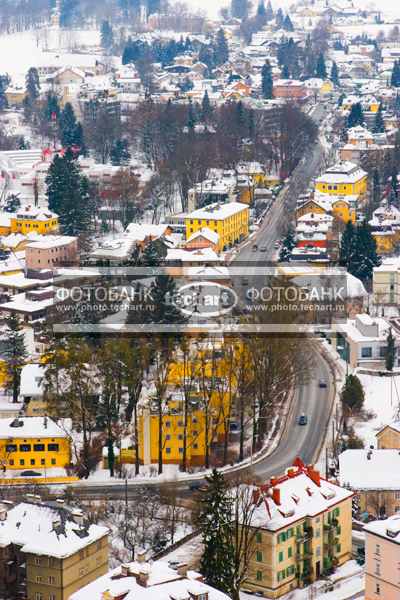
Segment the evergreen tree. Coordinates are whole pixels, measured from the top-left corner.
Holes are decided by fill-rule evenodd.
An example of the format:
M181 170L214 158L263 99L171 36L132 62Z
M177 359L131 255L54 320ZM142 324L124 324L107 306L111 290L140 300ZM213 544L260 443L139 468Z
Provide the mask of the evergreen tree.
M344 99L345 99L345 94L342 93L339 98L338 101L338 106L341 107L342 107Z
M159 0L147 0L147 15L148 17L152 15L153 14L159 14L161 11L161 1Z
M59 215L59 220L60 230L62 234L76 236L80 234L89 232L90 228L90 197L88 191L88 179L82 175L79 166L74 159L72 151L68 149L63 157L56 156L49 168L45 179L47 187L46 195L47 195L49 209L53 211Z
M118 140L110 150L110 159L111 163L115 166L120 166L129 164L131 158L131 154L129 151L129 144L126 138L122 140Z
M266 15L266 11L265 7L264 2L265 1L261 0L260 1L257 8L257 14L260 16L264 16Z
M196 119L192 99L191 101L191 97L189 100L189 109L187 126L189 133L193 133L195 131L196 123L197 123Z
M241 100L237 103L237 121L240 126L243 127L245 126L246 119L245 118L245 111L244 106Z
M355 126L364 124L364 116L362 108L361 102L357 102L351 106L351 109L346 121L346 127L349 128L355 127Z
M339 260L347 264L348 271L350 270L353 256L356 250L356 236L355 227L349 219L346 224L341 237L341 242L339 252Z
M284 79L288 79L290 78L290 74L288 65L286 63L283 67L282 74L282 78Z
M323 54L321 52L318 57L317 61L316 70L316 77L324 79L328 78L327 77L327 72Z
M5 93L5 91L8 86L8 79L4 76L0 76L0 111L2 111L6 108L8 108L8 102Z
M80 16L78 10L79 0L60 0L59 11L60 9L60 27L65 28L72 28L76 26L78 22Z
M77 127L76 118L73 107L68 101L64 108L61 112L58 121L58 127L60 135L62 146L71 146L76 143L76 132Z
M30 143L29 141L25 140L25 139L23 135L19 137L18 144L18 149L21 150L27 150L31 148Z
M165 258L167 254L167 248L164 242L160 239L156 239L149 242L144 249L141 255L141 261L142 265L146 267L157 266L161 266L164 262Z
M385 131L385 127L382 112L382 108L381 104L380 104L377 112L376 112L372 126L372 132L375 133L382 133Z
M375 237L373 236L371 228L367 221L363 221L360 225L356 227L356 250L352 258L351 264L351 268L348 268L349 272L356 277L362 280L372 279L373 269L381 264L381 258L377 252L377 245Z
M293 32L294 30L293 25L292 23L289 15L286 15L284 19L283 25L283 29L288 32Z
M292 223L286 227L284 236L282 244L280 249L279 258L278 257L279 262L286 262L290 259L292 251L296 246L297 242L297 238L294 225Z
M272 71L270 63L267 58L263 66L261 76L262 74L262 91L264 99L273 99L274 97L273 88L273 84Z
M24 335L18 315L11 311L11 314L4 319L6 327L6 338L3 343L2 348L2 356L5 362L5 377L4 386L5 390L12 392L14 404L18 401L21 374L22 366L26 363L28 355L25 345L25 340Z
M30 100L34 101L38 98L40 89L40 85L38 73L37 69L35 67L31 67L28 71L25 79L26 87L27 92Z
M106 49L108 50L113 47L114 43L114 37L112 29L108 21L107 22L106 20L102 22L101 31L101 46Z
M248 16L249 10L251 6L249 0L231 0L231 14L233 18L245 20Z
M396 60L395 60L392 72L391 81L391 86L396 88L400 87L400 61Z
M338 68L336 62L333 62L331 70L330 78L333 83L337 86L339 86L340 85L339 80L339 75Z
M135 295L129 307L126 322L128 324L140 325L153 324L178 325L185 323L187 318L174 302L177 297L178 293L175 280L169 275L157 275L150 287L150 295L151 301L148 299L144 300Z
M230 571L232 560L232 549L227 547L226 540L231 538L232 504L228 491L230 483L214 468L211 474L205 478L208 485L207 491L203 493L200 500L201 514L199 521L203 526L203 538L204 550L201 561L201 571L206 583L225 593L229 592Z
M17 195L12 194L7 197L4 207L3 205L3 212L10 213L16 213L19 209L21 207L21 203Z
M278 29L282 29L283 27L284 21L284 17L283 12L281 7L279 7L276 13L275 22L276 20L276 28Z
M362 408L364 403L365 395L361 382L356 375L350 374L347 379L340 393L340 398L342 406L345 411L360 411Z
M268 0L266 11L266 20L269 21L273 19L274 17L274 15L272 7L271 0Z
M201 106L201 117L203 121L203 122L207 122L209 118L213 112L209 98L207 89L204 94Z
M392 371L393 369L397 353L397 349L395 343L395 339L392 333L392 329L390 327L386 342L386 353L385 366L387 371Z
M45 110L45 117L48 122L52 122L52 115L55 114L57 119L59 117L60 111L60 110L57 98L54 94L50 93L49 93L47 97L47 100Z
M220 28L217 34L216 48L215 57L217 65L220 65L224 63L228 60L229 56L228 46L226 38L224 31Z

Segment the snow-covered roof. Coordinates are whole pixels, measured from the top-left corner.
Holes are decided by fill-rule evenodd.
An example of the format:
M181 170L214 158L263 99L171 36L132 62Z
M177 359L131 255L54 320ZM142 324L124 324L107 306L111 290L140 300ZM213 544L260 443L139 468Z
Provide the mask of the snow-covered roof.
M288 475L272 481L270 486L260 486L260 494L259 505L253 516L253 524L268 530L276 531L308 517L313 517L339 504L352 496L352 492L320 477L319 472L310 467L299 466L288 471ZM297 458L295 464L302 463Z
M197 267L189 267L188 272L189 280L223 280L230 281L230 276L229 270L227 267L215 266L201 266Z
M14 419L0 419L0 439L10 439L39 438L53 438L57 437L66 438L67 436L63 429L48 417L24 417L19 420L18 426L15 426Z
M208 594L208 600L230 600L227 595L200 581L201 575L189 570L186 576L179 575L177 571L172 569L166 562L157 561L152 564L135 562L118 567L89 584L71 595L69 600L102 600L105 596L113 598L122 598L126 600L189 600L190 598ZM138 584L141 572L147 580L145 585Z
M350 183L350 184L358 182L363 177L367 176L367 173L358 165L345 160L342 160L327 169L325 173L316 180L317 183Z
M218 262L218 256L212 248L204 248L198 249L194 251L190 250L186 250L182 248L167 249L167 254L165 259L167 262L172 261L182 261L183 263L190 262L196 263L205 261Z
M400 454L398 450L386 449L376 449L372 450L360 449L361 450L352 449L346 451L339 455L340 474L339 477L341 485L348 484L355 490L400 490Z
M171 226L167 224L160 224L158 225L142 223L132 223L127 226L125 234L132 240L139 241L144 241L146 238L154 240L165 234L165 231Z
M218 233L208 228L203 228L194 233L187 239L186 243L189 243L202 236L203 237L207 240L214 244L218 243L220 236Z
M395 544L400 544L400 516L394 515L386 519L373 521L364 526L364 532L375 534Z
M42 364L35 364L29 363L23 367L21 373L20 396L43 396L43 387L42 382L44 374L44 369ZM46 426L49 427L49 421Z
M7 516L0 529L0 547L4 547L12 543L22 546L21 552L25 554L30 553L63 559L76 553L90 544L102 538L108 534L108 528L97 525L91 525L86 528L87 535L81 535L82 528L72 520L71 514L80 512L79 509L64 510L63 519L60 514L60 510L55 503L54 508L49 505L41 505L24 502L7 511ZM58 528L54 522L58 521L62 532Z
M54 301L53 297L40 300L35 300L27 299L25 293L20 293L22 294L17 294L12 297L11 301L1 304L0 305L0 309L8 311L13 311L27 313L36 313L38 310L45 309L53 305ZM51 291L53 287L49 287L47 291Z
M18 211L16 215L11 218L16 219L22 219L20 220L29 219L33 219L37 221L45 221L58 218L58 214L54 213L48 209L40 206L36 206L29 204L21 207Z
M206 219L215 221L224 220L240 212L244 211L248 211L248 205L233 202L221 204L217 203L211 204L206 207L196 210L189 214L188 218L193 219L200 219L204 220Z

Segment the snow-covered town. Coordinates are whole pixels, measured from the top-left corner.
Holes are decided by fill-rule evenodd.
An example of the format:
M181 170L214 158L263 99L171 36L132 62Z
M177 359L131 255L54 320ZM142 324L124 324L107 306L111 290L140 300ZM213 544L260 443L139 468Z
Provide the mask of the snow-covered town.
M393 0L376 3L363 0L213 0L48 0L3 0L0 13L0 600L244 600L255 596L273 599L392 600L399 599L400 487L400 6Z

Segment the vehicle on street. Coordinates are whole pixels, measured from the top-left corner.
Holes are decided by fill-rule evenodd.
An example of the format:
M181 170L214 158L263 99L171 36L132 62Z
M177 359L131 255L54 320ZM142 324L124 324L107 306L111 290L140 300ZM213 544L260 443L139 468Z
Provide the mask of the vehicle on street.
M189 484L189 488L191 491L195 491L199 490L202 486L202 482L200 481L194 481Z
M253 244L252 249L253 252L258 250L258 246L257 244Z
M319 381L319 387L322 388L326 388L327 386L327 381L322 379L320 380Z
M233 430L237 430L238 428L238 423L234 421L230 422L230 429Z
M303 413L302 413L299 419L298 423L300 426L307 425L308 420L307 416Z
M260 252L266 252L266 246L264 245L260 247Z
M242 285L245 286L249 285L249 281L247 277L243 277L242 280Z
M42 477L42 474L38 472L36 472L32 470L26 470L28 471L24 471L19 474L23 477Z
M277 249L279 248L281 244L280 240L276 240L275 245L274 243L274 248Z

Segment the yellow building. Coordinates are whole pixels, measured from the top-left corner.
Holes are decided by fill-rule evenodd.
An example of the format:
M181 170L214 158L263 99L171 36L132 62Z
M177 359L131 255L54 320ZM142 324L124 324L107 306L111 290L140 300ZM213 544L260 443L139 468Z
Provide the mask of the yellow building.
M352 499L354 493L322 478L312 465L306 468L298 458L284 477L271 479L270 485L253 486L253 501L257 506L253 515L256 530L253 557L250 563L249 576L243 587L267 598L277 598L332 572L332 570L351 558L352 512Z
M45 234L50 232L55 233L58 229L58 215L43 207L31 205L25 205L20 208L17 213L11 217L11 233L18 232L25 234L35 231L40 234Z
M371 227L373 235L376 241L377 249L380 254L386 254L392 252L395 247L399 242L400 238L400 212L396 207L389 205L379 206L374 212L373 216L369 223Z
M241 241L248 236L249 219L247 205L233 202L223 204L215 203L190 213L186 218L186 238L188 238L197 231L206 227L212 230L220 235L219 246L220 250L226 249Z
M26 89L20 88L15 88L9 87L5 92L5 94L9 107L18 107L22 106L24 100L28 94Z
M355 195L359 196L359 200L362 204L367 194L367 173L357 164L342 160L331 167L327 169L325 173L316 180L316 187L318 191L332 195Z
M377 112L379 108L380 103L373 94L366 94L362 96L352 94L343 99L342 108L344 110L350 111L353 104L361 103L362 109L365 112Z
M7 470L15 470L20 471L59 467L63 468L70 463L70 444L66 434L56 423L47 417L24 417L17 419L0 419L0 460Z
M386 426L377 433L375 437L377 441L377 448L382 449L400 449L400 427L398 423L393 423Z
M10 235L11 231L11 214L2 212L0 214L0 235L2 236L6 236Z
M296 213L297 219L307 214L326 214L328 215L337 216L345 222L350 221L354 224L356 220L356 216L358 205L358 196L354 195L343 195L339 197L327 194L317 194L312 198L306 200L305 203L298 208Z

